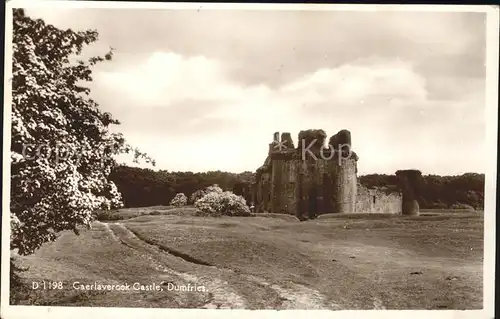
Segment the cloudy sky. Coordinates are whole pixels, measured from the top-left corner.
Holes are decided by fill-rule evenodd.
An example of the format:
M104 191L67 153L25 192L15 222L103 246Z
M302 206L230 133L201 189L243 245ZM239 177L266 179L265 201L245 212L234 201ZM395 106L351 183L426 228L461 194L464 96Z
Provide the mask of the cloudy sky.
M222 10L52 9L31 8L26 14L63 28L97 29L100 35L99 43L87 49L86 54L104 54L110 46L115 48L114 60L95 68L92 97L123 123L118 128L132 142L157 160L157 168L173 171L190 171L222 170L237 172L255 169L263 163L274 131L291 132L296 144L298 132L303 129L322 128L331 136L341 129L351 130L354 150L359 154L358 173L390 173L403 168L418 168L426 174L459 174L472 171L483 172L485 153L485 13L401 12L275 11Z

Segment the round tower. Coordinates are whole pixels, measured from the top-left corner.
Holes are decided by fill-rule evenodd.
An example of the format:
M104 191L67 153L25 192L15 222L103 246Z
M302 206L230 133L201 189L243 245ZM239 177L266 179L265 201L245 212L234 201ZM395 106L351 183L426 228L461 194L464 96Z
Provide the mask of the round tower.
M338 213L354 213L357 193L357 175L356 177L357 158L354 156L347 158L343 158L338 165L338 169L336 177L339 180L337 181L338 187L338 192L336 198L336 208Z
M418 196L418 192L421 184L423 180L422 173L418 170L411 169L409 170L400 170L396 172L397 181L402 192L402 215L419 215L419 205L417 200Z
M330 137L328 145L331 151L328 163L328 173L330 176L330 180L333 185L331 193L333 207L332 212L341 213L351 213L355 212L355 208L357 192L357 162L358 158L355 152L352 151L352 146L351 133L347 130L342 130Z

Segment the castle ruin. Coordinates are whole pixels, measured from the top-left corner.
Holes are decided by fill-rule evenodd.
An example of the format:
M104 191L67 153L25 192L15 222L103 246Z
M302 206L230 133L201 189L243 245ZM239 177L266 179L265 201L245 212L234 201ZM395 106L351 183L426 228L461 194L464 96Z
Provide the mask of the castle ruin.
M300 219L309 219L325 213L371 213L418 214L418 206L412 184L418 177L419 171L397 171L397 177L401 184L397 190L391 189L368 189L358 183L357 174L357 167L358 157L352 149L351 135L348 130L341 130L330 138L325 146L327 135L323 130L306 130L299 132L297 148L295 147L290 133L274 133L273 140L269 145L268 155L263 165L257 169L255 183L253 187L253 201L256 212L278 213L295 215Z

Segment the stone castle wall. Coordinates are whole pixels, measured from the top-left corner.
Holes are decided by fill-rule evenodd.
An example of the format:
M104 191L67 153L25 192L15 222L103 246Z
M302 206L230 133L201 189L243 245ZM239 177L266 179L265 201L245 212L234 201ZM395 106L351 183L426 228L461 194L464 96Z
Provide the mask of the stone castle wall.
M254 203L257 212L281 213L307 217L313 217L319 214L334 212L345 213L354 212L356 208L357 184L357 157L355 153L350 154L341 154L342 150L335 149L333 145L350 143L350 134L346 137L346 131L342 131L330 138L330 149L325 146L326 134L321 130L309 130L299 132L299 145L295 149L289 133L283 133L281 138L275 133L273 142L269 146L269 152L264 165L257 170L254 194ZM304 152L304 145L308 145L315 141L309 152Z
M356 213L373 213L396 214L401 214L402 210L402 195L398 192L388 192L383 190L373 189L369 189L364 186L358 184L358 190L356 202Z
M298 145L295 147L289 133L283 133L280 138L278 133L274 133L274 141L270 143L268 155L264 163L256 172L256 179L253 189L253 201L256 212L280 213L294 215L300 218L313 218L319 214L332 213L383 213L402 214L403 198L401 193L397 191L370 189L358 184L357 177L357 165L358 157L352 150L351 136L349 131L341 130L330 138L326 147L326 133L322 130L306 130L299 133ZM308 151L304 153L304 146L311 146Z

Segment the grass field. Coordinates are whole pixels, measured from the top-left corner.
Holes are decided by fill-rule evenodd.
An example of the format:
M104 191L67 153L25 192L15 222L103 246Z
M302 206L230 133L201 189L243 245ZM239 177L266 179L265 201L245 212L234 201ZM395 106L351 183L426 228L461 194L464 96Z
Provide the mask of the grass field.
M54 243L47 244L34 255L20 258L21 265L30 267L22 275L28 288L21 304L91 306L190 308L301 309L482 309L483 212L443 211L425 211L424 216L410 217L383 215L335 215L302 222L292 218L258 217L228 217L218 218L196 217L190 208L156 207L116 211L110 220L96 222L91 230L85 230L78 236L66 232ZM163 290L93 291L76 290L71 286L77 281L83 284L127 284L157 285ZM32 290L32 282L63 282L63 289ZM175 291L167 288L188 284L193 287L204 287L206 291Z

